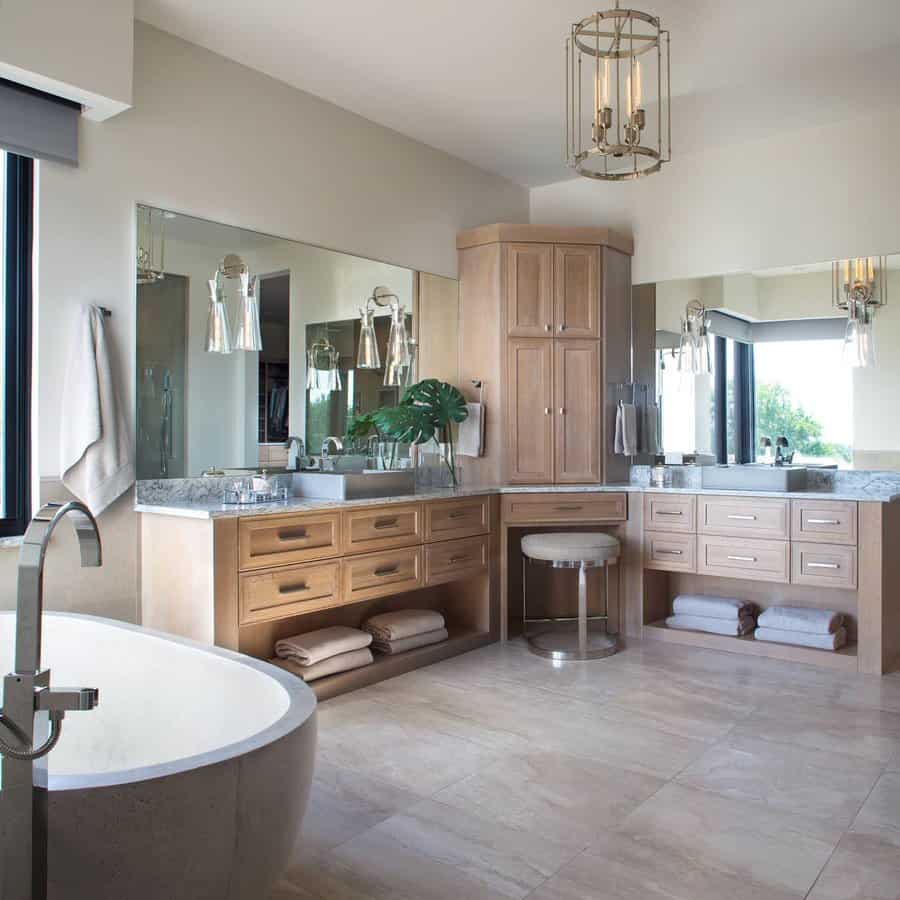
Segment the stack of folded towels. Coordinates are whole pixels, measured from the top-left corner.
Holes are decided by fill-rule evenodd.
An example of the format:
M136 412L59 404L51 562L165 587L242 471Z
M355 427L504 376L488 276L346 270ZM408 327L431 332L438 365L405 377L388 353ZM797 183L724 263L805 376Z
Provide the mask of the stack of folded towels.
M740 636L752 632L756 626L755 607L752 603L734 598L697 595L679 595L673 601L673 615L666 618L666 625L671 628L700 631L732 636Z
M305 682L369 665L374 661L370 646L373 639L371 633L345 626L331 626L277 641L275 647L276 656L294 663L300 669L299 673Z
M362 627L373 639L373 648L385 654L395 654L446 640L448 635L443 614L432 610L415 610L411 609L385 613L374 616L365 622Z
M758 623L759 627L753 636L758 640L797 645L827 650L838 650L847 643L847 631L843 624L844 618L843 614L828 610L776 606L768 608L759 616Z

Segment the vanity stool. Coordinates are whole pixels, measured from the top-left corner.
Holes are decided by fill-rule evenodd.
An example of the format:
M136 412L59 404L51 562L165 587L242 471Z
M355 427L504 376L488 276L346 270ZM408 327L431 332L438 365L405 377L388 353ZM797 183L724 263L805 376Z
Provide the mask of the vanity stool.
M521 541L523 568L523 632L532 653L555 660L583 660L605 657L618 652L616 636L603 632L588 632L588 621L608 621L609 587L609 567L618 563L620 544L616 538L604 533L543 533L527 535ZM527 569L528 563L561 569L578 569L578 618L529 618L527 611ZM587 569L602 567L606 569L606 614L599 616L587 616ZM528 622L566 622L577 621L577 633L563 633L547 632L532 636L527 635Z

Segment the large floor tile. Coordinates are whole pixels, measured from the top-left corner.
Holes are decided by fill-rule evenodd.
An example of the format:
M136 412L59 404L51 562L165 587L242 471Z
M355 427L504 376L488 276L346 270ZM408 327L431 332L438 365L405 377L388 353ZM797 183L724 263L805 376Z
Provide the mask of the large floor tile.
M571 837L565 842L552 841L523 829L510 827L490 816L472 814L439 802L427 801L384 821L374 829L381 836L388 836L399 845L484 883L486 887L512 898L522 898L580 852L581 846L573 843Z
M852 833L874 836L887 843L896 845L900 855L900 772L887 772L879 780L865 802L851 829Z
M735 733L764 739L859 757L884 764L888 763L900 750L900 714L869 708L827 707L801 702L794 696L773 698L771 702L762 706L736 726Z
M781 889L752 881L745 873L736 874L710 860L700 859L689 848L683 851L656 845L649 845L630 836L618 833L605 833L592 848L561 868L559 872L538 888L528 900L801 900L802 892Z
M849 826L881 774L881 765L854 757L740 736L730 738L712 748L677 777L679 784L712 791L732 798L761 804L771 809L824 818L844 828Z
M694 859L698 864L748 881L774 891L801 893L809 889L840 838L842 830L824 821L767 809L762 806L670 783L639 807L619 826L621 832L664 854Z
M563 844L585 846L591 843L604 828L616 825L664 784L662 779L597 764L591 760L562 753L533 752L529 754L509 757L437 794L435 799L463 810L471 810L517 829L522 829Z
M864 835L847 835L842 841L809 894L809 900L900 900L900 852L895 844L881 841L875 837Z
M316 765L309 803L298 841L303 851L332 849L394 814L419 803L423 797L397 786L320 759Z

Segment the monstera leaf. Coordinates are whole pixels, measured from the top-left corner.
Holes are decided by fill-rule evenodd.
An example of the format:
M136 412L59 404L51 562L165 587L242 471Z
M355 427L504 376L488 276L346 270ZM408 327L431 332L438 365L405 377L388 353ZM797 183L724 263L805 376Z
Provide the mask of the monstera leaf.
M464 421L468 415L465 399L461 392L454 386L436 379L425 379L410 387L405 393L401 402L401 406L410 406L427 411L432 423L432 433L445 440L452 424Z
M347 424L346 435L350 443L364 440L377 431L373 413L362 413L353 416Z
M376 427L381 434L401 443L421 444L431 440L434 435L435 428L430 415L425 408L413 405L402 405L395 407L383 407L372 413L372 419Z

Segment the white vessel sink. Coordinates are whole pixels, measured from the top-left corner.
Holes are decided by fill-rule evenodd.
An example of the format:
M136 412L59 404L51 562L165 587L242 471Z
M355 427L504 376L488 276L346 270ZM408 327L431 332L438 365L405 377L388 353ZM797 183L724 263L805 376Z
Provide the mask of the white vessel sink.
M803 466L778 466L763 464L748 464L744 465L725 465L707 466L702 468L701 483L703 488L709 489L778 492L804 491L807 486L807 468Z

